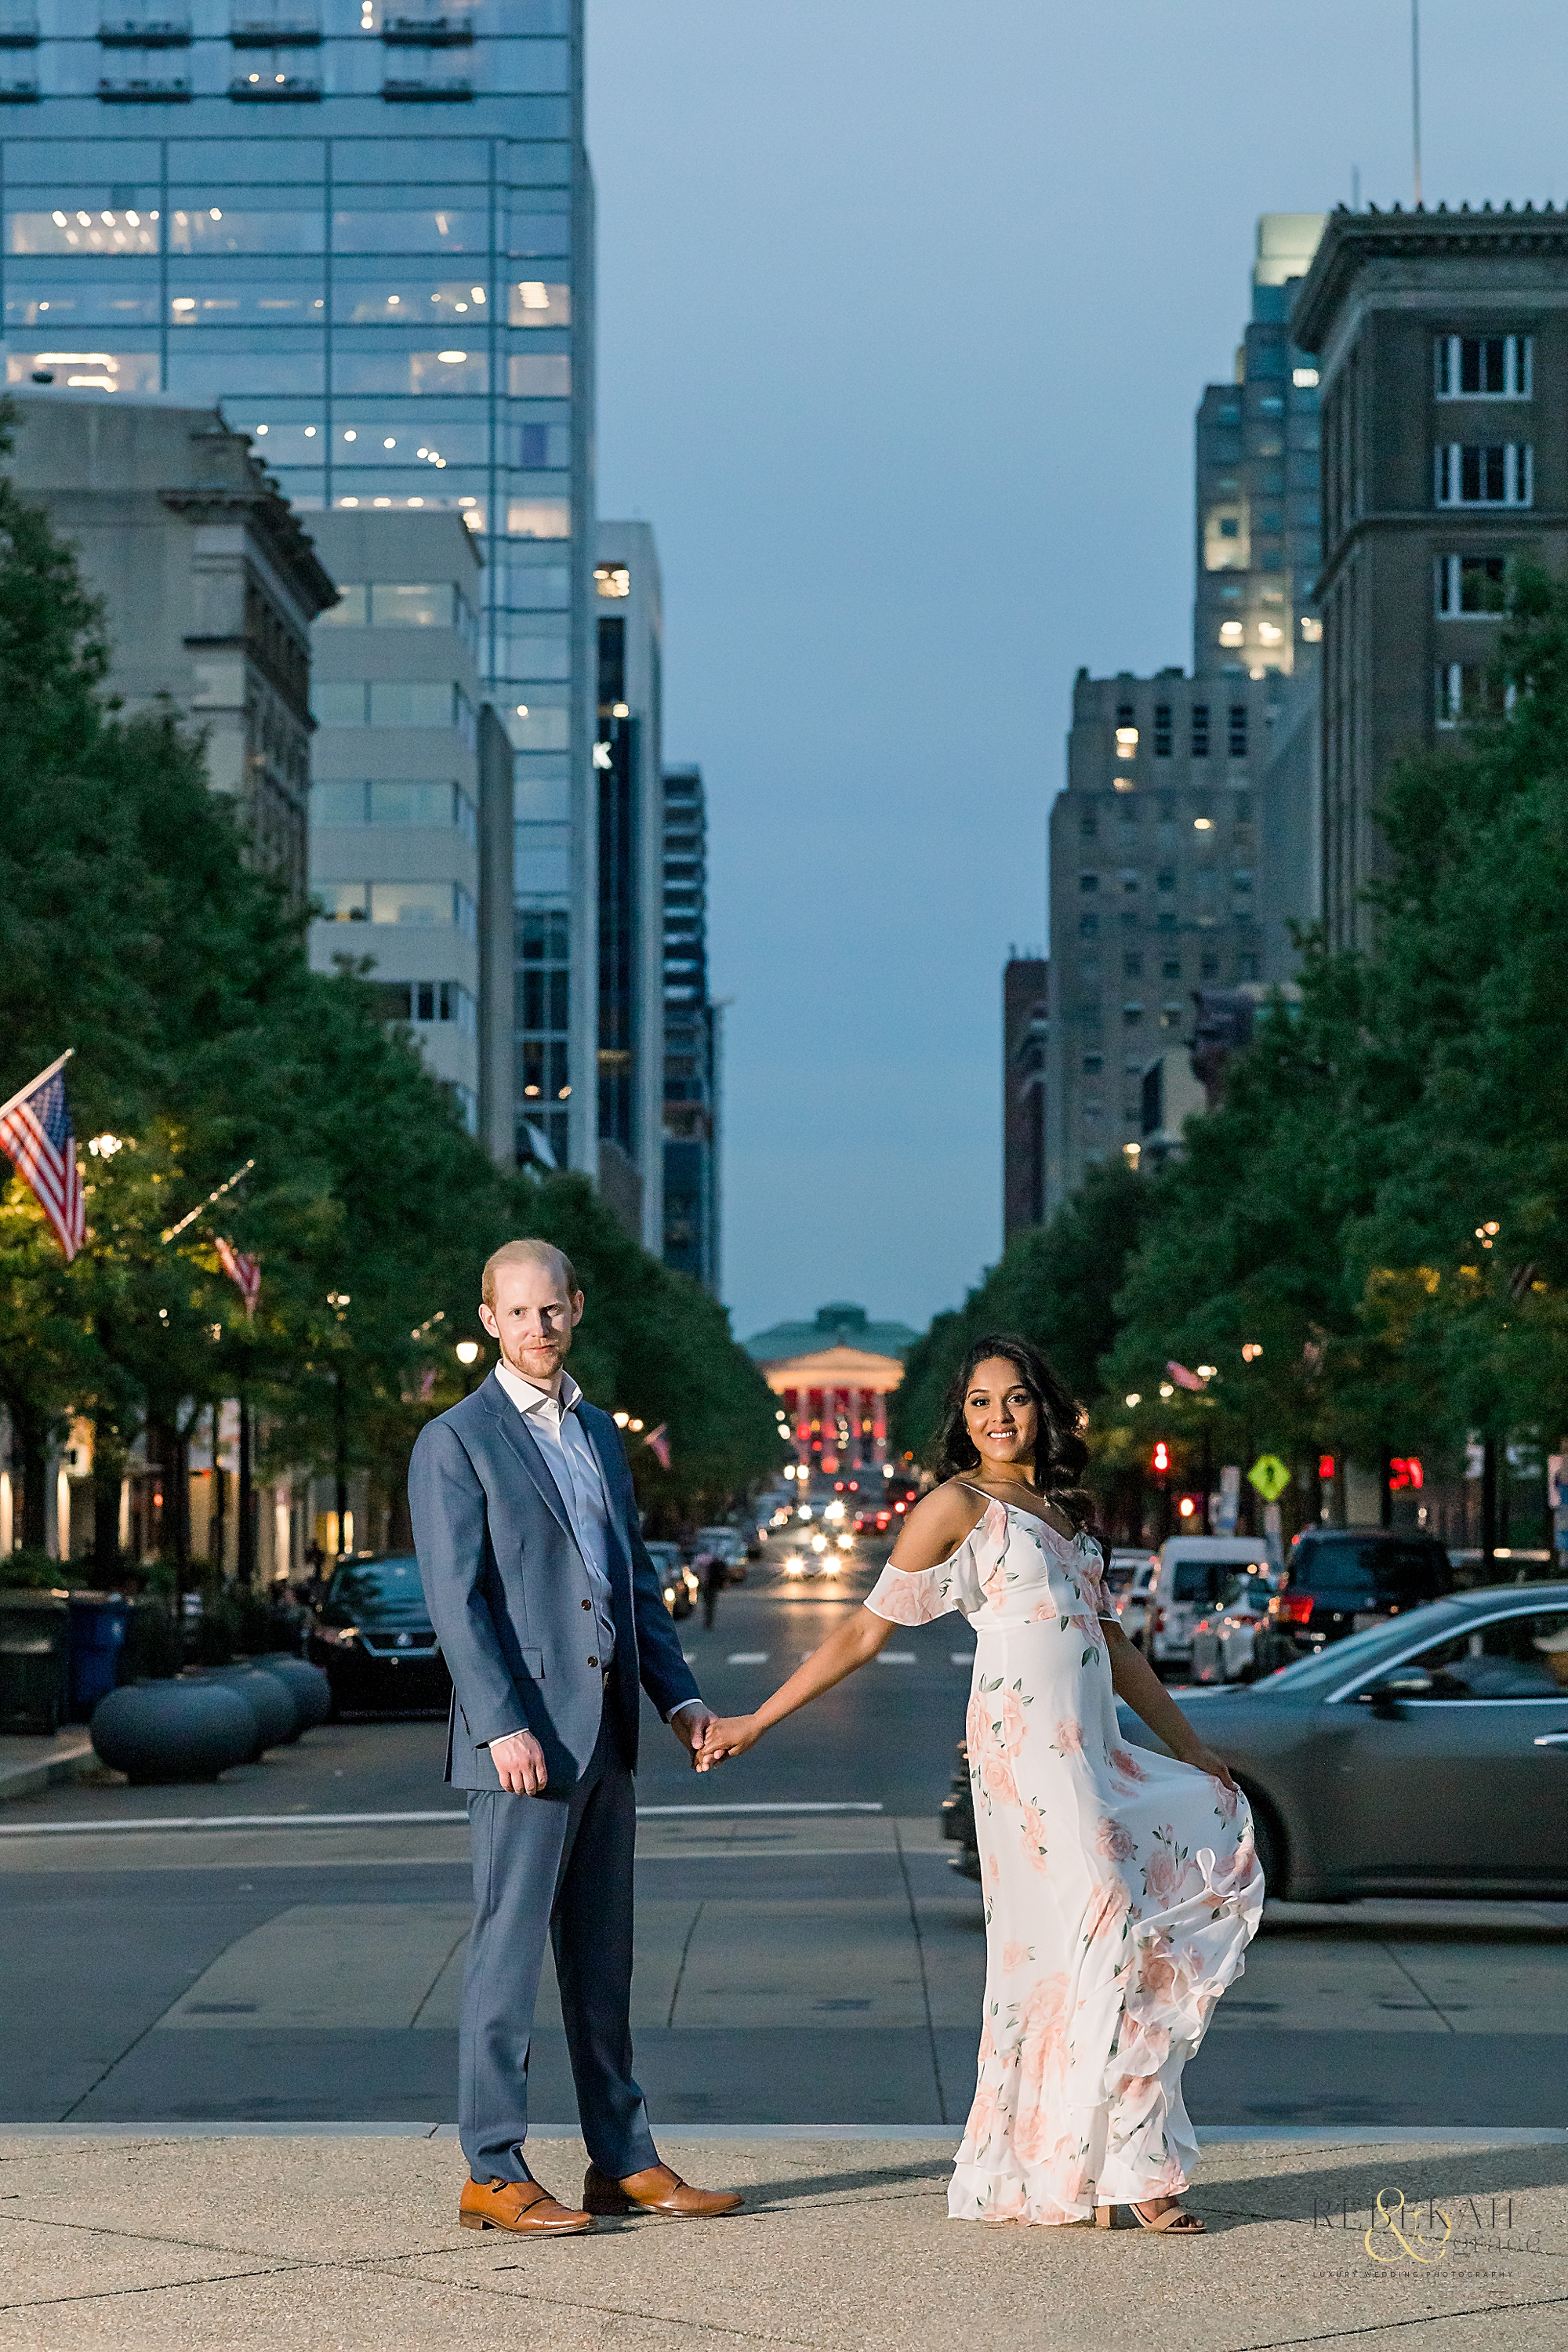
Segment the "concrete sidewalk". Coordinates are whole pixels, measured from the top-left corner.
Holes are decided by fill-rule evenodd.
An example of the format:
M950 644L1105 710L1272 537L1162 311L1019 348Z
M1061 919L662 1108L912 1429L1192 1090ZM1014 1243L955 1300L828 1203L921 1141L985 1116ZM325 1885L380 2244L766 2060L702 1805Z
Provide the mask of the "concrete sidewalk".
M1210 2222L1203 2240L948 2223L943 2197L954 2136L858 2137L810 2132L660 2137L667 2155L688 2178L746 2189L744 2215L687 2226L642 2219L544 2246L455 2227L463 2164L449 2131L413 2126L300 2132L0 2131L0 2348L176 2352L275 2342L293 2352L410 2352L494 2338L563 2352L663 2352L785 2345L823 2352L1276 2352L1299 2345L1345 2352L1384 2344L1430 2352L1556 2352L1568 2334L1568 2133L1391 2137L1333 2132L1255 2138L1212 2134L1192 2203ZM530 2147L537 2173L563 2196L577 2189L584 2157L574 2139L541 2136Z

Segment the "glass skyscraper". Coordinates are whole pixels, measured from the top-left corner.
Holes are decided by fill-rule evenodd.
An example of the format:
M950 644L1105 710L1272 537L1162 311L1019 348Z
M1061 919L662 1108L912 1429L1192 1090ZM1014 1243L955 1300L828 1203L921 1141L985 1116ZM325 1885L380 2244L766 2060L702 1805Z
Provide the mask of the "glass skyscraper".
M517 987L537 970L551 1028L531 1033L530 1121L557 1164L596 1168L593 564L594 210L583 131L583 0L157 0L157 13L122 16L119 0L0 0L0 162L5 217L0 249L6 383L221 404L300 511L458 510L482 547L481 675L516 748Z

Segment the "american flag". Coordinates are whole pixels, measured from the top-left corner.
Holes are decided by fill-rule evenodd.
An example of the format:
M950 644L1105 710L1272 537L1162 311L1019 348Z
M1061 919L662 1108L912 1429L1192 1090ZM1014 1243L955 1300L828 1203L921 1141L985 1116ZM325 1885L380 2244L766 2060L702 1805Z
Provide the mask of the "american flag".
M240 1290L245 1305L247 1319L253 1317L259 1292L261 1276L258 1261L238 1250L226 1236L214 1234L215 1245L221 1267Z
M82 1184L66 1095L63 1069L69 1054L63 1055L0 1108L0 1150L8 1156L16 1173L32 1188L68 1263L84 1244L86 1228Z

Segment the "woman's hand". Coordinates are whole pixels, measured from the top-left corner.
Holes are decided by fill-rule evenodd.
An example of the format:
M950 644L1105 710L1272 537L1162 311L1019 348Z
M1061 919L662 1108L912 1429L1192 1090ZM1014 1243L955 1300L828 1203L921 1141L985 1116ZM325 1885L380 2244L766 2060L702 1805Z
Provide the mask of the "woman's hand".
M763 1734L755 1715L728 1718L713 1717L704 1724L700 1746L694 1750L694 1763L698 1771L706 1771L730 1757L743 1754L753 1746Z
M1237 1792L1237 1784L1222 1759L1211 1748L1200 1743L1179 1752L1179 1760L1217 1780L1228 1790Z

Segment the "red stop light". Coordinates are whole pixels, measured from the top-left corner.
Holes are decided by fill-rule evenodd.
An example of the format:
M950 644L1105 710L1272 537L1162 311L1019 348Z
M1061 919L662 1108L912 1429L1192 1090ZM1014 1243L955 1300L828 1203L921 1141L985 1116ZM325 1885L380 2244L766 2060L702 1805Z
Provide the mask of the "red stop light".
M1168 1443L1163 1440L1157 1440L1154 1444L1151 1459L1151 1469L1156 1475L1167 1475L1171 1467L1171 1459Z
M1408 1489L1420 1490L1424 1485L1424 1473L1422 1462L1416 1457L1391 1457L1390 1465L1389 1486L1392 1491Z
M1335 1457L1328 1453L1321 1455L1318 1466L1318 1475L1321 1481L1331 1481L1336 1475L1336 1467Z

